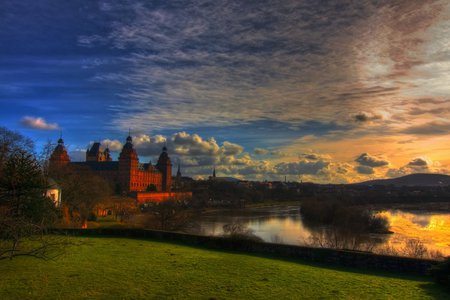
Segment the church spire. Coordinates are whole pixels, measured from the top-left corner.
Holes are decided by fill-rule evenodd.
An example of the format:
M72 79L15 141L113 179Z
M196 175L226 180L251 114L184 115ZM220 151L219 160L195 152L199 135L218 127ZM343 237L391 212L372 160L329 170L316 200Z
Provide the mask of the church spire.
M178 167L176 176L179 177L181 177L180 164L181 163L178 163Z

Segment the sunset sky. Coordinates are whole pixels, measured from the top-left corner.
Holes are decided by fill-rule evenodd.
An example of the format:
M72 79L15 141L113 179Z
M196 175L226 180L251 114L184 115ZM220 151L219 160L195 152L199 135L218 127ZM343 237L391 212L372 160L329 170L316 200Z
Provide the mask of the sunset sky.
M295 180L338 183L397 176L417 172L450 173L450 2L429 0L281 1L220 1L206 0L116 1L2 0L0 7L0 125L19 132L34 139L39 149L48 140L57 141L61 132L73 160L82 160L87 144L100 140L117 154L130 130L142 162L154 161L165 143L174 164L181 163L183 175L198 177L211 175L213 165L219 175L255 180Z

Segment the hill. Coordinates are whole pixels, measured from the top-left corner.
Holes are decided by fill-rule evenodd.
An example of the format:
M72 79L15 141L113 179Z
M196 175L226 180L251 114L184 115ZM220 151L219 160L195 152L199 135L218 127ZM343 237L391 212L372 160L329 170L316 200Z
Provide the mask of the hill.
M389 179L385 179L371 180L355 184L358 185L365 185L369 186L378 185L382 185L386 186L390 185L397 186L446 186L450 185L450 176L442 174L416 173L418 174L412 174L396 178Z
M64 255L55 260L46 261L25 257L1 261L0 266L2 277L0 281L0 299L195 299L386 299L444 299L447 295L440 287L431 283L428 278L383 272L357 271L350 269L323 266L242 254L208 250L180 245L146 240L114 238L71 238L78 246L70 246Z

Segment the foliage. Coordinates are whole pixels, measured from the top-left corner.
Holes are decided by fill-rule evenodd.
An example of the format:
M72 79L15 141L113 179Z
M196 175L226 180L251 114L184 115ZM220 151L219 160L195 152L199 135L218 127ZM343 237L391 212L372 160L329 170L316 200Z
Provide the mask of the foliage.
M48 241L44 235L46 228L54 223L58 218L58 212L53 203L46 195L47 187L47 181L43 174L41 167L32 150L32 143L26 138L0 127L0 157L1 161L0 170L0 259L10 258L25 255L43 258L48 258L50 252L56 244Z
M215 251L156 241L102 237L104 238L70 238L83 243L76 247L68 247L67 254L54 261L47 262L22 258L0 264L0 299L206 299L395 299L446 299L449 295L440 287L435 285L426 278L384 272L358 271L348 268L330 268L311 263L303 264L298 261L290 261L243 254Z
M102 178L96 175L87 168L70 165L53 170L50 174L59 184L64 192L64 196L62 200L67 212L65 218L69 225L79 227L85 225L90 214L93 213L97 204L111 196L112 190L108 183Z
M3 168L5 163L12 154L18 151L24 151L28 153L32 154L34 150L34 144L32 140L23 136L19 133L11 131L4 127L0 127L0 176L1 178Z
M198 212L191 209L184 203L173 200L169 200L158 203L155 203L143 209L143 211L146 215L146 220L144 221L144 225L146 228L162 230L171 230L173 231L186 229L187 226L191 225L191 227L196 215Z
M447 257L446 260L432 267L429 271L430 275L434 278L435 282L442 285L447 287L450 291L450 257Z

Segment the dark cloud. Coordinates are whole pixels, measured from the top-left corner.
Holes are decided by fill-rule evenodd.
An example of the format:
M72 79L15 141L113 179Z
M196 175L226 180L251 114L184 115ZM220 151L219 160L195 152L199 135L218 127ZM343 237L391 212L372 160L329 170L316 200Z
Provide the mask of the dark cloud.
M365 166L373 168L378 167L386 166L390 163L386 160L382 159L369 155L371 154L366 153L362 153L359 157L354 160L359 163L361 166Z
M361 113L356 114L353 116L353 120L356 122L363 123L371 121L378 120L382 119L383 118L379 115L370 113L363 112L359 112Z
M306 154L301 155L305 158L309 160L316 160L320 159L320 155L313 153L304 153Z
M355 171L360 174L369 175L374 174L374 169L372 167L364 165L360 165L355 167Z
M417 158L415 159L414 159L407 164L407 166L414 167L427 167L428 165L427 161L421 158Z

